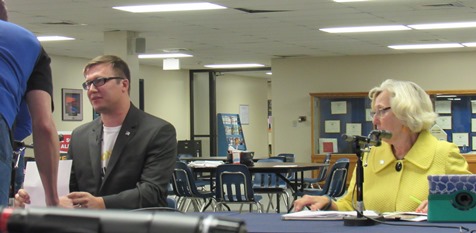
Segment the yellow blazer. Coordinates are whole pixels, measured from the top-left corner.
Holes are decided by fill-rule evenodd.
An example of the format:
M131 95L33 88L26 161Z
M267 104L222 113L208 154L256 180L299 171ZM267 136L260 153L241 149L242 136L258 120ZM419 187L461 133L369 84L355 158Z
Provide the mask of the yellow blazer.
M370 152L365 154L363 159L364 169L363 200L365 209L380 212L407 211L413 211L420 205L409 196L415 197L420 200L428 200L429 187L427 176L434 174L471 174L466 161L455 144L444 141L439 141L427 131L422 131L419 136L416 142L404 158L403 160L397 160L394 156L390 144L383 142L380 147L373 147ZM353 175L346 195L336 202L339 210L353 210L352 205L352 198L356 198L356 190L353 195L356 176L354 170ZM402 164L402 169L398 172L395 165L399 162Z

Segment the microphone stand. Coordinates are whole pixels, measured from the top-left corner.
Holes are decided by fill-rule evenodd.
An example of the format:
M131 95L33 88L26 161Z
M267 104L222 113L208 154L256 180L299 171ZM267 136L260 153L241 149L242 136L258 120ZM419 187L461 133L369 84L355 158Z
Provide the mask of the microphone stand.
M354 216L348 217L344 217L344 226L370 226L375 224L376 222L368 218L363 215L364 206L363 199L363 184L364 180L363 163L363 152L369 152L368 143L364 143L365 145L364 149L361 149L361 145L362 141L357 137L352 141L353 149L357 156L356 169L356 182L355 186L357 190L357 194L356 199L357 203L356 209L357 215L355 218Z

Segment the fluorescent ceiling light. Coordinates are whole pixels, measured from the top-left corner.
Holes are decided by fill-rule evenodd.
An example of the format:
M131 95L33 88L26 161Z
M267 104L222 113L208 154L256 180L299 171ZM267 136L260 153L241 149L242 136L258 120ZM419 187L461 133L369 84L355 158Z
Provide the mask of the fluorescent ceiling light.
M178 58L189 57L193 57L193 55L180 53L164 53L162 54L142 54L138 55L138 58L143 59L164 58Z
M400 45L392 45L388 46L389 48L396 49L403 49L401 50L408 49L425 49L444 48L457 48L462 47L464 46L458 43L445 43L443 44L418 44Z
M272 72L267 72L264 74L268 75L272 75Z
M476 42L469 42L467 43L463 43L461 44L467 47L476 47Z
M221 9L226 9L226 7L206 2L201 3L190 3L168 4L145 5L130 6L126 6L112 7L114 9L131 12L135 13L158 12L184 11L200 10Z
M423 24L419 24L409 25L407 26L416 29L446 29L459 28L463 28L476 27L476 22L456 22L454 23L443 23Z
M39 36L36 38L40 41L60 41L71 40L75 40L75 38L60 36Z
M346 2L357 2L370 1L368 0L334 0L334 2L341 2L339 3Z
M451 98L458 97L456 95L436 95L436 98Z
M347 33L364 32L368 32L389 31L396 31L407 30L411 30L411 28L409 28L403 25L389 25L387 26L372 26L352 27L346 27L326 28L321 28L318 30L324 31L330 33Z
M251 63L245 64L247 63L243 64L216 64L204 65L204 67L211 68L246 68L259 67L263 67L265 66L261 64Z

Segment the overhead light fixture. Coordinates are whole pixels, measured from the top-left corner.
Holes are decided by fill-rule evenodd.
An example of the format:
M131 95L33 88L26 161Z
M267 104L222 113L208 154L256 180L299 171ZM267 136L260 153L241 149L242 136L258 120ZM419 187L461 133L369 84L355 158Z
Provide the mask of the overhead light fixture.
M167 4L162 4L146 5L126 6L122 6L112 7L114 9L136 13L159 12L185 11L201 10L222 9L226 9L226 7L206 2L200 3L189 3Z
M334 2L342 3L349 2L357 2L370 1L368 0L334 0Z
M180 70L180 63L179 59L175 58L165 58L167 59L163 59L163 70Z
M204 65L204 67L211 68L250 68L259 67L263 67L266 65L254 63L244 63L242 64L214 64Z
M319 30L330 33L349 33L366 32L370 32L391 31L411 30L412 29L403 25L389 25L387 26L373 26L345 27L325 28L320 28Z
M418 44L398 45L393 45L387 46L390 48L399 50L412 49L429 49L448 48L454 48L465 47L461 44L457 43L443 43L439 44Z
M467 43L463 43L461 44L467 47L476 47L476 42L469 42Z
M451 98L458 97L456 95L436 95L436 98Z
M264 74L268 75L272 75L272 72L267 72Z
M415 29L423 30L426 29L446 29L465 28L476 27L476 22L454 22L452 23L440 23L422 24L418 24L408 25L408 27Z
M38 36L37 38L38 40L43 42L48 41L60 41L71 40L75 40L75 38L60 36Z
M160 59L167 58L180 58L189 57L193 57L193 55L181 53L164 53L160 54L142 54L138 55L138 58L143 59L153 59L162 58Z

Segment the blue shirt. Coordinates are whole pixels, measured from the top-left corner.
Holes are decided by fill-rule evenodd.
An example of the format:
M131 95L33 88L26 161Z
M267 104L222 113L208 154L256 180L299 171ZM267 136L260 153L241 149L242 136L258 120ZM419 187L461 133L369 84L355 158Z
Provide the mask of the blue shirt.
M4 118L11 129L16 117L21 111L27 111L25 105L21 108L22 101L24 103L25 94L31 90L43 90L52 95L52 82L50 64L50 59L33 33L15 24L0 20L0 113ZM28 113L22 112L23 115Z

